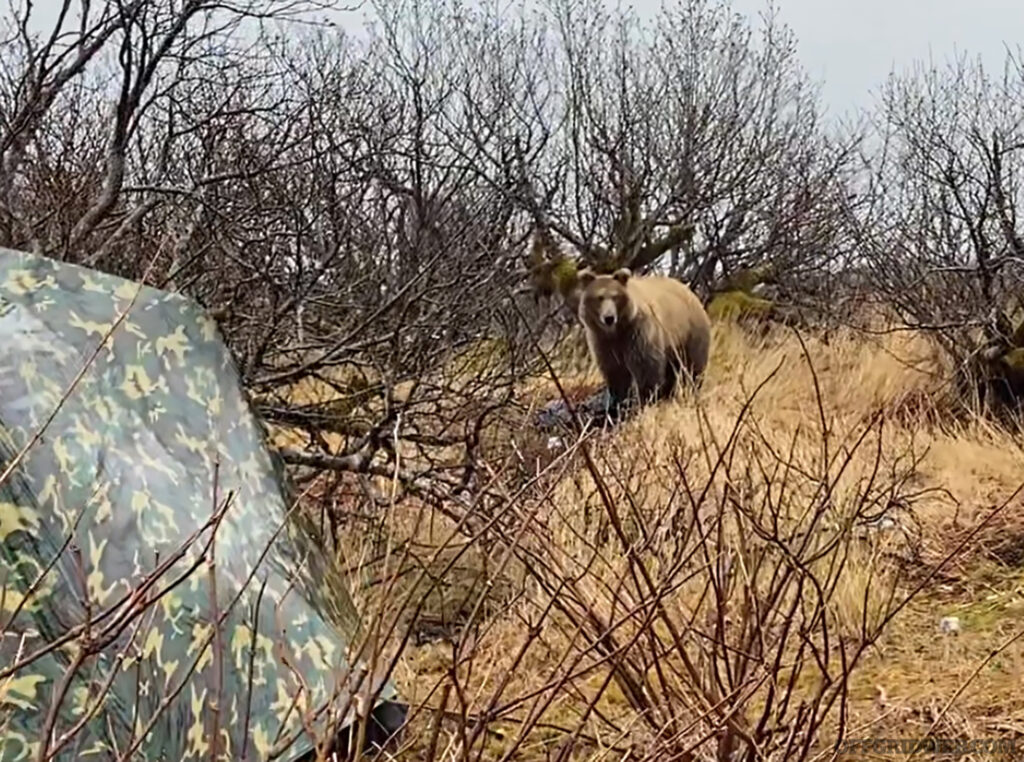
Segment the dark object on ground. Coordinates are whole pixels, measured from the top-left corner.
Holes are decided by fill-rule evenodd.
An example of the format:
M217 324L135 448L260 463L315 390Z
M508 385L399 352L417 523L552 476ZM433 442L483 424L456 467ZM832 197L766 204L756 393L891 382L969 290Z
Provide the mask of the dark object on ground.
M615 426L625 421L635 410L635 406L626 403L613 408L611 397L606 387L583 401L575 404L575 409L582 425L603 426ZM536 414L535 425L542 430L550 430L560 428L574 428L573 417L564 399L557 399L548 403Z
M386 748L394 746L399 740L408 716L408 704L396 701L383 701L374 709L369 718L359 755L375 755ZM332 750L339 760L346 760L352 757L351 753L357 742L358 725L352 724L338 734L336 747ZM315 750L312 750L293 762L315 762Z
M349 646L359 644L363 627L345 584L310 519L295 511L280 460L267 448L263 428L251 411L231 357L213 321L190 300L92 270L0 248L0 474L7 474L0 486L0 762L37 756L36 744L62 738L80 722L82 726L56 756L56 760L111 759L138 741L133 761L211 759L210 739L220 738L218 759L293 761L313 748L304 721L319 735L345 728L352 716L348 697L363 670L349 668ZM396 700L396 689L382 674L361 679L382 704ZM395 709L383 709L379 725L394 730ZM60 698L51 732L45 730L53 699ZM210 528L216 514L222 515L212 545Z

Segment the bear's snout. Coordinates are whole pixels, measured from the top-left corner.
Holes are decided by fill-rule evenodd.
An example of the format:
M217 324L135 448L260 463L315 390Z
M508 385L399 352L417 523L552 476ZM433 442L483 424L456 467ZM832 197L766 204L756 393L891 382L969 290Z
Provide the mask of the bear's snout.
M607 329L615 326L617 322L618 311L613 301L609 299L604 299L601 303L598 310L598 317L603 327Z

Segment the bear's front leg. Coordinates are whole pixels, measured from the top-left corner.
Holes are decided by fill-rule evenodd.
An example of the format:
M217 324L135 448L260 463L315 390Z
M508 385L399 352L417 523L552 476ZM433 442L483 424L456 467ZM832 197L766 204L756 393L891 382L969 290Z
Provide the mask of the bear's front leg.
M666 377L664 359L659 357L644 357L638 353L631 358L632 362L630 363L635 389L640 404L650 404L659 400L663 391Z
M627 404L632 390L632 378L626 369L620 368L616 372L608 374L607 381L608 397L609 403L608 407L611 414L617 414L623 405Z

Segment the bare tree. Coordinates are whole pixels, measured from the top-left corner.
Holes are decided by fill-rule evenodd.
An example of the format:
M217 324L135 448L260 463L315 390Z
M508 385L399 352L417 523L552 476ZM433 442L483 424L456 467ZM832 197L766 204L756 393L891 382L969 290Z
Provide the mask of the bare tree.
M150 129L149 114L188 101L190 84L222 65L230 69L266 44L265 27L275 22L292 19L335 5L321 0L298 0L280 5L254 1L231 5L195 0L166 4L148 2L81 4L62 0L52 30L37 33L34 3L26 3L5 19L4 66L0 96L4 116L0 128L0 190L3 194L5 238L12 244L32 244L52 253L95 259L94 249L139 221L156 205L154 201L126 202L122 192L126 182L143 172L155 183L154 171L167 171L170 145L154 146L145 168L131 161L134 144ZM25 177L54 159L55 140L82 140L70 131L94 141L102 134L102 156L95 144L85 156L61 156L65 160L93 164L91 184L64 199L45 198L46 209L32 210L30 196L40 191L39 183L28 184ZM62 225L54 224L54 206L60 206ZM61 135L52 129L63 121L68 131ZM159 136L170 144L180 134ZM53 167L55 184L61 180L60 169ZM74 144L60 146L71 153ZM19 190L17 204L11 194Z
M558 35L559 102L542 115L552 136L542 160L530 164L523 173L537 226L568 242L583 262L605 269L624 265L640 271L657 266L689 281L703 295L741 270L762 266L783 282L807 288L808 273L825 274L847 245L839 211L856 138L840 141L825 134L818 112L816 93L796 62L793 36L769 13L757 40L748 22L723 3L692 0L665 8L646 26L632 13L610 14L601 3L553 3L552 17Z
M931 332L952 362L969 368L965 381L978 372L996 383L1003 402L1013 402L1021 393L1020 372L1007 353L1020 346L1014 327L1021 323L1019 292L1024 271L1024 250L1018 224L1021 206L1020 179L1024 134L1021 130L1024 101L1024 71L1017 56L1009 55L1001 75L994 79L980 64L961 57L944 68L919 66L905 75L891 77L883 90L874 139L859 205L853 214L862 254L856 263L874 292L893 308L905 325Z

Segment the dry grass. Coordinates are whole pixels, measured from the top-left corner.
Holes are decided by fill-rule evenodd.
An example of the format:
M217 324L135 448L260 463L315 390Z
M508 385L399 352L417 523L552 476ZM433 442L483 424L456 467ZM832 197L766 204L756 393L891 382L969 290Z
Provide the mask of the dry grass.
M854 638L862 621L879 620L891 585L904 595L1019 487L1024 471L1024 454L1011 435L979 421L953 423L946 403L945 374L926 339L904 332L869 338L851 333L802 339L784 331L758 341L732 325L719 324L706 383L700 394L650 408L615 432L598 433L590 444L598 472L622 513L622 530L645 555L642 563L656 576L673 565L671 523L686 510L671 509L682 473L691 485L708 485L725 506L731 493L750 506L769 496L786 528L798 531L821 480L815 471L826 455L836 463L828 513L838 523L864 496L896 518L896 531L876 530L852 545L829 604L832 632ZM554 596L522 562L533 557L608 622L632 604L642 608L626 556L603 515L594 475L568 457L559 476L547 478L548 499L524 500L517 510L517 552L458 534L450 520L417 503L396 503L372 525L350 524L341 538L341 554L351 562L401 550L404 560L391 562L390 572L404 570L382 601L383 584L352 587L366 612L405 596L423 603L415 626L407 613L401 616L427 643L408 642L398 657L394 677L407 701L424 709L413 719L403 759L425 758L440 697L449 686L448 721L438 736L436 759L460 759L470 718L491 710L484 741L472 758L499 759L514 747L516 759L552 759L559 742L576 734L571 759L619 759L651 749L652 729L580 632L578 622L550 605ZM917 736L934 728L935 734L986 737L1024 730L1024 657L1017 643L990 657L1021 626L1024 528L1017 501L987 524L894 619L851 677L849 733L854 736ZM671 615L692 622L708 613L700 599L707 583L695 574L674 587L664 601ZM735 431L729 474L769 474L771 454L789 464L784 485L768 479L746 483L714 474L714 456ZM721 548L742 540L742 522L723 523ZM939 634L943 616L958 616L963 630L957 637ZM531 715L540 719L517 749L518 724ZM741 431L734 428L753 391L761 385ZM527 384L537 395L554 395L550 381ZM647 629L668 643L669 636L657 621ZM567 380L578 385L597 381L592 372ZM675 654L664 654L665 669L676 669ZM522 441L537 437L523 431L505 433ZM829 453L822 453L822 429L829 433ZM834 718L822 726L824 749ZM753 698L748 713L754 717L761 698ZM620 637L645 629L626 625Z
M836 336L827 347L819 341L807 341L827 410L826 426L836 431L850 430L880 410L887 414L887 445L895 452L912 449L920 458L913 478L922 497L912 507L920 529L923 563L936 563L1024 481L1024 452L1011 434L978 420L957 424L949 423L944 371L924 338L906 332L867 339L853 334ZM1017 502L973 542L925 592L900 614L854 683L854 717L864 723L877 722L890 732L872 731L875 736L913 736L932 725L936 709L941 709L991 651L1022 626L1019 613L1024 606L1024 554L1014 555L1014 547L1024 548L1024 521ZM758 350L739 332L728 329L719 333L706 402L724 426L743 397L743 392L781 361L785 373L758 398L757 413L769 438L781 443L798 431L817 427L813 377L795 338ZM1018 728L1024 733L1024 652L1016 645L1006 650L978 675L950 709L949 720L961 724L971 737L989 737L998 729ZM692 426L693 413L676 407L673 427L663 425L668 414L649 413L638 425L648 437L667 428ZM941 636L938 625L943 616L958 616L963 626L960 636Z

